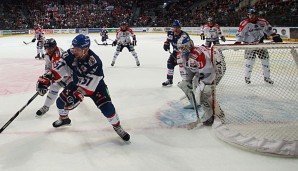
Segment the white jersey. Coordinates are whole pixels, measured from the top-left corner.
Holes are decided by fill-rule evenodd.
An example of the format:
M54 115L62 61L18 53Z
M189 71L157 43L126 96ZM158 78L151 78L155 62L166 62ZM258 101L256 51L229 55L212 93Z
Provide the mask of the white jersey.
M132 30L133 29L127 28L126 30L122 30L121 28L119 29L118 30L116 34L116 39L118 42L118 44L124 45L128 45L132 44L131 41L130 37L135 37L135 35Z
M218 38L222 36L222 35L220 27L218 24L214 24L210 25L211 24L206 24L202 27L201 32L201 34L204 34L206 38L206 41L211 41L209 42L217 41L220 39Z
M60 48L56 47L54 54L51 57L47 54L45 54L45 71L46 73L52 69L57 62L61 57L62 52L63 54L63 50Z
M45 73L49 72L52 68L54 68L55 64L56 66L58 62L61 58L61 56L64 51L60 48L56 47L54 54L51 57L47 54L45 54ZM67 75L66 73L62 80L62 81L67 84L68 83L73 79L71 79L72 71L68 70Z
M262 18L255 18L257 19L253 22L248 19L244 20L241 22L236 35L236 42L253 43L260 43L260 40L264 37L264 33L265 33L269 36L273 34L272 26L270 25L268 21Z
M36 29L38 30L35 30L34 36L36 40L40 41L44 41L45 39L45 33L40 29Z
M191 49L190 55L190 59L186 60L182 55L180 51L177 54L177 62L179 66L180 73L182 77L183 80L188 80L188 81L192 80L193 75L195 74L199 74L203 75L203 78L201 78L201 81L208 85L212 84L216 76L215 69L212 62L211 57L210 49L207 48L203 46L196 46ZM195 68L190 68L192 62L195 62L197 67Z

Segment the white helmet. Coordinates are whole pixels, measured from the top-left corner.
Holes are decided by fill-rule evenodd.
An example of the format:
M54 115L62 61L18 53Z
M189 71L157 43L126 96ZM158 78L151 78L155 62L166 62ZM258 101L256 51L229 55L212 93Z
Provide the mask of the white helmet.
M184 34L178 39L177 43L177 47L179 51L183 54L188 53L192 50L191 49L194 45L193 41L192 41L188 35Z

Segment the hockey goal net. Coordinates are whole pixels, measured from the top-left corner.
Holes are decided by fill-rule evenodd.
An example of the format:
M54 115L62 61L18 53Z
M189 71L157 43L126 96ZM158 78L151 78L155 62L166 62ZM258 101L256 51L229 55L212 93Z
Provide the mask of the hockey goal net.
M213 126L216 134L219 138L227 142L243 148L263 153L287 156L292 157L298 157L298 44L292 43L263 43L265 44L247 45L217 45L212 48L214 59L219 55L223 55L226 65L226 70L214 93L214 99L217 103L214 108L215 114L219 116L220 107L225 116L222 119L217 121ZM245 61L244 54L253 51L257 54L255 60L251 74L250 84L245 83ZM260 58L267 57L262 55L269 55L270 78L275 82L271 85L264 81L263 68ZM261 51L269 53L258 53Z

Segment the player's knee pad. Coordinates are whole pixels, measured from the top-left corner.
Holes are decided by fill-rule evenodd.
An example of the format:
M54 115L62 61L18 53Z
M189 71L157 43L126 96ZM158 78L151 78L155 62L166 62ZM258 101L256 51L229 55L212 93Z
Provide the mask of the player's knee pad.
M268 59L269 58L269 54L267 50L260 50L258 53L258 58L261 59Z
M189 94L192 90L192 83L189 81L183 80L179 82L177 86L185 93L188 98L189 96Z
M135 50L133 45L131 45L127 46L127 47L130 53L131 52Z
M64 109L65 104L63 100L59 97L56 101L56 105L58 109Z
M123 46L122 45L118 45L116 49L117 52L122 52Z

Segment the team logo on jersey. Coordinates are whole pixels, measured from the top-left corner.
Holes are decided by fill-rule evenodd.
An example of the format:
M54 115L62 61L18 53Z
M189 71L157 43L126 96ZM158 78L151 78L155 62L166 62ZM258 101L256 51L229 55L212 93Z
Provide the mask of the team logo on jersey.
M87 69L83 64L80 68L80 69L82 72L86 72L87 70Z
M96 63L96 58L95 60L94 56L90 56L88 62L89 65L92 66Z

